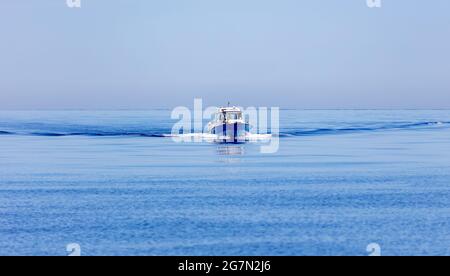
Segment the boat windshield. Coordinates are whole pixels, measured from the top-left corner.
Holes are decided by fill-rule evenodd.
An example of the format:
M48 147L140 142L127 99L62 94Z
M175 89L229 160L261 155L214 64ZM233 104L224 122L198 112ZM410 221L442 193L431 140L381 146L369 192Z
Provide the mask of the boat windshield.
M230 120L238 120L242 118L241 113L235 112L229 112L231 113L227 113L227 119Z

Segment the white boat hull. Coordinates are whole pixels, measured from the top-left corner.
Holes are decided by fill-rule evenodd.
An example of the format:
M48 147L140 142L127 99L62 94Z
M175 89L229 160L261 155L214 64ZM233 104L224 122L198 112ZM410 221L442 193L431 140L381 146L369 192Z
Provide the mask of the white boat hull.
M220 123L210 126L210 134L213 134L217 136L217 141L225 143L241 143L245 142L246 136L246 124L242 122L233 122L229 123Z

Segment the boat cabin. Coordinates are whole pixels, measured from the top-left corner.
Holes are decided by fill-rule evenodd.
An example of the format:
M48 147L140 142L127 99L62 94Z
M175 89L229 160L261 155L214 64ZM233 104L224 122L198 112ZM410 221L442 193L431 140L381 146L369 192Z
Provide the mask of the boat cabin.
M242 117L242 112L239 108L235 107L227 107L223 108L220 108L218 112L216 115L215 120L221 122L225 121L229 121L242 120L243 116Z

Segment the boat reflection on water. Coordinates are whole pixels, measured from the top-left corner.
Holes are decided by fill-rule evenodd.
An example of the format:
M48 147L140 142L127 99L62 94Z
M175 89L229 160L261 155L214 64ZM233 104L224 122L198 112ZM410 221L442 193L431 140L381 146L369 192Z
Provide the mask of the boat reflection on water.
M239 156L244 154L244 149L242 144L218 144L216 150L218 155L225 156Z

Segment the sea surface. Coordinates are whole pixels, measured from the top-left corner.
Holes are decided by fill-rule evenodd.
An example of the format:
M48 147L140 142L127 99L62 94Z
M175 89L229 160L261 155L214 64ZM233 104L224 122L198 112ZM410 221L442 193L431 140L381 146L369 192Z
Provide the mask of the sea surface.
M372 243L378 244L382 255L450 255L450 110L280 110L279 150L272 154L261 154L261 143L221 144L208 142L194 143L175 143L169 134L175 121L170 118L170 110L160 109L144 111L0 111L0 255L67 255L67 245L74 242L80 245L82 255L368 255L367 246Z

